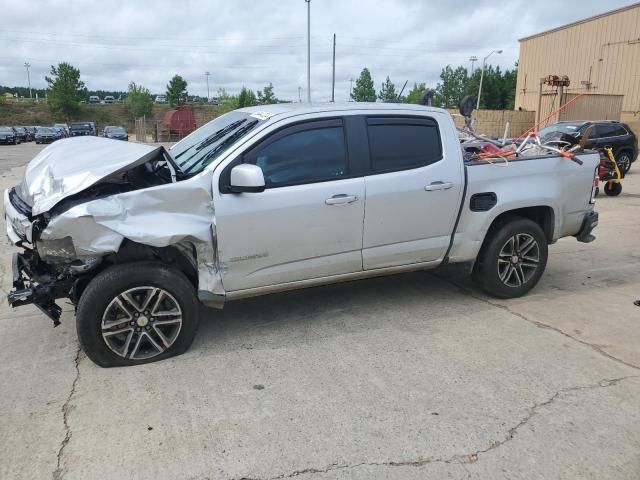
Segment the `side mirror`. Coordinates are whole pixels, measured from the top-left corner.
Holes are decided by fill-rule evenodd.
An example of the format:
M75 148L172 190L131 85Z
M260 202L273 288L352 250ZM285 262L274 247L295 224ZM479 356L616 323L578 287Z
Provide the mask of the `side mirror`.
M263 173L261 168L252 164L241 164L232 168L230 175L230 190L235 193L241 193L245 192L250 193L256 193L264 191L265 187L265 182Z

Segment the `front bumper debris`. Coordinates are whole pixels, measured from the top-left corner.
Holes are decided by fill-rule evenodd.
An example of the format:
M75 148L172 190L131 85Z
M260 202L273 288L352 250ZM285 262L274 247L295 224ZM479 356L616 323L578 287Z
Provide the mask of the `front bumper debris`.
M55 303L55 299L67 297L72 286L70 280L60 280L53 276L48 276L45 272L42 276L42 282L34 281L37 274L33 269L37 264L37 254L30 250L26 250L23 254L14 253L12 260L13 287L7 297L10 307L16 307L33 304L52 320L54 327L59 326L62 309Z
M589 243L595 240L595 236L591 232L598 224L599 214L595 211L591 211L585 215L580 231L575 235L578 241L585 243Z

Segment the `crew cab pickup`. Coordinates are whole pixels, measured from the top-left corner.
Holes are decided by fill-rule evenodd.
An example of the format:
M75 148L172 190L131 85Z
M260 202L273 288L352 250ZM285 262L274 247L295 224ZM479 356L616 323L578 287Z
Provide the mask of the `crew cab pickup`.
M507 162L464 162L456 128L450 114L440 109L416 105L351 103L346 105L270 105L237 110L216 118L167 150L161 147L89 137L64 139L44 149L28 164L22 184L4 192L7 235L22 250L14 255L11 306L34 304L58 324L61 311L55 300L68 297L75 306L78 338L87 355L100 366L122 366L154 361L184 352L192 342L198 322L198 302L221 308L226 301L287 290L435 267L454 262L467 262L478 285L492 295L505 298L521 296L535 286L546 268L548 245L570 235L584 242L591 241L598 217L594 209L594 177L600 156L593 152L577 154L581 162L573 162L561 156L521 157Z

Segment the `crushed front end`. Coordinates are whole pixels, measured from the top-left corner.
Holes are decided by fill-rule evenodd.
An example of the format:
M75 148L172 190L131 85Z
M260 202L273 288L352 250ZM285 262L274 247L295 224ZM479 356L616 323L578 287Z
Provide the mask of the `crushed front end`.
M14 253L12 259L12 289L8 295L8 303L13 307L31 304L35 305L53 321L54 327L60 323L61 307L55 303L57 299L65 298L74 299L74 285L79 279L71 274L71 268L72 262L48 263L43 261L34 241L34 237L38 232L38 221L33 221L31 217L31 209L18 195L14 189L4 191L4 205L7 234L11 242L23 251L19 253Z

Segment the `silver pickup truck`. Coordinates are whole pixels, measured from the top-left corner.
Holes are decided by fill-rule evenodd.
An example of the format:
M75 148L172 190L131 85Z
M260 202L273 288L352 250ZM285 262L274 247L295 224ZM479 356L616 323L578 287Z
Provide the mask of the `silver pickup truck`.
M13 258L13 288L8 297L11 306L34 304L57 324L61 311L55 299L69 298L76 308L78 338L87 355L100 366L124 366L159 360L185 351L197 332L199 303L220 308L228 300L420 269L428 269L455 262L467 262L478 285L492 295L505 298L521 296L536 285L546 266L548 245L562 237L573 236L579 241L591 241L598 217L594 209L594 177L599 160L598 153L580 153L581 166L560 156L521 157L508 162L464 161L453 118L444 110L416 105L351 103L310 106L291 104L254 107L233 111L203 126L170 149L91 137L64 139L44 149L28 164L22 183L4 193L7 234L21 250Z

